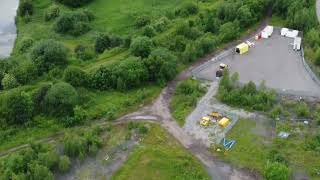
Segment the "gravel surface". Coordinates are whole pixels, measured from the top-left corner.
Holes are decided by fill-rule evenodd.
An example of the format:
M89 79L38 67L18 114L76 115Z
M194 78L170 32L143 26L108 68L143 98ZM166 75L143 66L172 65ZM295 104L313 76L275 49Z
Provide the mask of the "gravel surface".
M299 52L293 50L291 44L293 43L293 39L280 36L279 30L275 30L271 38L255 41L256 47L250 48L249 52L243 55L239 55L234 53L215 63L208 63L207 69L204 69L198 73L197 77L210 80L215 81L215 73L220 63L224 63L229 65L231 73L238 72L241 84L250 81L252 81L259 85L262 81L265 81L266 86L278 90L291 92L303 95L305 94L315 96L320 96L320 88L317 83L315 83L303 65L301 56Z

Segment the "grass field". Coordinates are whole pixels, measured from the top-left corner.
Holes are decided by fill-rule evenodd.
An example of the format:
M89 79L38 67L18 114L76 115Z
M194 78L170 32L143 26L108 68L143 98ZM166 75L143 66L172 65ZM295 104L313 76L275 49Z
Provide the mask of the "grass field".
M135 180L159 180L182 179L186 180L203 179L210 179L208 175L205 170L197 159L189 154L173 137L169 135L159 126L151 126L150 132L146 135L142 142L129 156L128 160L119 171L117 171L111 179L114 180L124 180L128 179Z
M276 132L284 131L290 133L289 139L284 139L267 137L261 134L260 135L261 129L259 130L258 124L255 120L240 119L228 134L226 138L236 140L235 146L230 150L223 154L219 154L220 157L226 161L238 167L248 169L262 174L266 165L271 159L271 151L276 149L279 157L280 155L288 164L292 172L297 173L305 173L312 179L319 179L319 176L315 174L320 170L320 160L319 155L317 152L306 149L306 142L310 141L310 136L319 130L319 128L307 127L301 123L279 122L277 125Z

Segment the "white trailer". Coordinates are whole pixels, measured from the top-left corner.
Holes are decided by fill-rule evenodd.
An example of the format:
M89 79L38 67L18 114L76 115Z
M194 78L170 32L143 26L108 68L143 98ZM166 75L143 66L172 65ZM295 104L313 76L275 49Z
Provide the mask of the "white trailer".
M261 33L261 37L263 38L267 38L271 37L271 36L273 32L273 28L274 30L273 26L266 26Z
M294 38L298 37L299 31L297 30L290 30L287 28L282 28L281 31L281 35L286 37L293 38Z
M300 50L301 50L301 46L302 38L300 37L295 37L294 40L293 49L297 51Z

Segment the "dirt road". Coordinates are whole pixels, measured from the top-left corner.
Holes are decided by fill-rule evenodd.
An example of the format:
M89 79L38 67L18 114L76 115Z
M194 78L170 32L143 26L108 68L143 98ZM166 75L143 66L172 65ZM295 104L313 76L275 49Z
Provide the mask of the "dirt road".
M186 70L182 72L164 88L159 97L150 105L146 106L135 112L124 116L114 121L113 124L125 123L133 120L137 121L141 120L160 124L164 128L171 134L187 149L203 163L211 177L216 180L243 180L260 179L260 177L242 170L237 169L219 160L213 156L211 152L209 152L206 146L186 133L176 122L172 117L169 109L171 98L178 82L186 79L191 76L191 70L210 60L215 54L229 48L255 34L267 25L269 18L265 18L258 27L256 31L252 32L238 40L230 43L225 46L225 48L207 55L206 57L200 59L193 64ZM53 136L41 139L34 143L39 143L54 142L65 133L61 132ZM30 146L28 144L24 144L0 153L0 157L2 157ZM96 122L96 125L105 125L107 122Z

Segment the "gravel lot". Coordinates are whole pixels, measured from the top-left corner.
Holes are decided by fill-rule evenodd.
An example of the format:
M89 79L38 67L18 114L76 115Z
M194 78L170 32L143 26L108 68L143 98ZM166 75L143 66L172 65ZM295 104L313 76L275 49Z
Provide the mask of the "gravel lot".
M271 38L255 41L255 47L250 48L249 52L243 55L239 55L234 53L215 63L208 63L208 66L201 71L196 75L198 78L216 81L215 80L215 73L220 63L224 63L229 65L231 73L238 72L240 77L240 82L243 83L250 81L250 80L258 84L264 80L267 87L283 91L290 91L307 95L318 96L320 95L319 86L313 81L303 65L300 53L292 49L293 39L280 36L279 30L275 30Z

